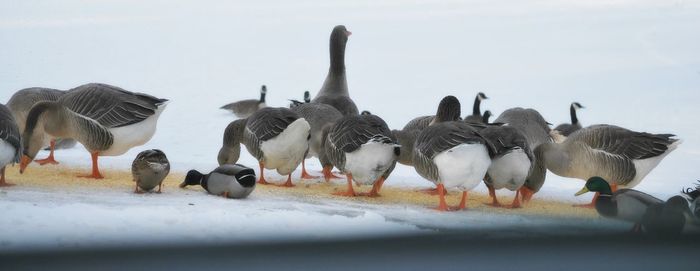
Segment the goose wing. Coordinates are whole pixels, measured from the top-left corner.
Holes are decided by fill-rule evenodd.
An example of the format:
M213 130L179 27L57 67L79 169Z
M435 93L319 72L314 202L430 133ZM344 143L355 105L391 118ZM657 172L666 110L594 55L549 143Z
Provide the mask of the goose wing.
M583 142L592 148L610 154L620 156L627 159L644 159L654 157L662 154L668 150L668 146L678 140L671 138L675 135L669 134L653 134L642 132L637 132L611 125L594 125L578 131L572 134L569 138L575 141Z
M21 148L21 142L20 133L17 125L12 114L8 108L4 105L0 104L0 139L12 145L15 149L15 153L14 162L19 162L22 153Z
M331 132L329 135L331 142L339 149L346 153L352 152L358 149L364 144L371 140L383 143L391 144L395 142L395 139L388 126L382 119L374 115L367 115L363 116L356 116L348 117L340 121Z
M103 84L87 84L75 88L69 91L58 100L70 110L78 114L93 120L102 125L108 128L115 128L129 125L140 122L154 114L158 107L167 101L166 99L160 99L146 94L130 92L114 86Z
M259 159L263 157L262 149L260 151L260 144L279 135L293 122L299 118L297 114L290 110L285 108L264 108L257 111L247 119L244 135L244 143L253 156Z

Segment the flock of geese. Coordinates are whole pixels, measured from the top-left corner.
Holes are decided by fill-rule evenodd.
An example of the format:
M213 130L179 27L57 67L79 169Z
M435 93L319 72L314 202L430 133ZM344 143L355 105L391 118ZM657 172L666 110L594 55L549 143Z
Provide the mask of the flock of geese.
M339 24L330 35L330 68L321 89L312 100L306 91L303 101L292 100L289 107L268 107L264 100L268 89L262 85L259 99L240 101L222 106L239 117L225 128L222 146L217 157L220 167L207 175L191 170L181 186L202 185L211 193L234 197L246 197L255 186L255 171L237 164L242 144L259 162L258 184L267 184L264 169L275 170L288 179L281 186L294 187L291 175L301 163L301 179L317 178L308 173L304 160L315 156L320 161L324 179L339 178L331 171L335 166L347 179L347 189L336 195L376 197L398 163L414 167L419 175L436 185L425 192L439 195L438 210L465 209L469 191L483 181L489 190L493 206L517 208L527 203L544 184L547 170L560 176L585 180L586 184L579 194L590 191L598 193L591 205L602 215L634 222L637 230L644 223L646 230L672 231L666 222L698 217L698 188L684 191L683 195L665 202L633 189L667 155L681 143L674 135L637 132L611 125L582 126L575 113L584 106L575 102L570 107L571 122L553 128L535 109L513 108L506 110L490 123L491 111L481 112L481 102L489 98L483 93L476 94L472 113L462 119L460 101L454 96L445 96L437 106L435 115L416 117L399 130L393 130L378 116L366 111L360 113L349 92L345 67L345 48L351 32ZM5 107L0 105L0 164L3 173L0 185L7 185L4 176L5 164L20 162L20 173L25 171L32 160L40 164L56 163L53 149L79 141L92 155L92 171L84 177L102 178L98 165L98 157L120 155L132 148L146 143L155 134L157 119L169 101L145 94L130 92L115 86L91 83L65 91L42 88L23 89L14 94ZM159 188L171 166L161 150L148 150L139 154L132 167L137 192ZM447 206L445 198L447 188L461 191L461 203L455 208ZM496 191L502 189L517 192L511 204L504 205L497 200ZM47 146L52 150L46 159L35 160L37 153ZM354 185L371 185L370 191L358 192Z

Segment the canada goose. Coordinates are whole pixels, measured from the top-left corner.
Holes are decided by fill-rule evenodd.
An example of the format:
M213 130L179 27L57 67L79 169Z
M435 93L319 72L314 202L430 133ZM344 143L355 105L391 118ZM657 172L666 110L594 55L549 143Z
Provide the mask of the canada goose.
M290 107L291 108L293 108L302 104L306 103L310 103L310 95L309 91L305 91L304 94L304 100L303 102L293 99L288 100L291 102Z
M353 181L359 185L364 184L373 184L372 190L365 195L372 197L377 197L382 185L393 169L400 153L400 149L386 123L376 115L357 115L353 116L346 116L324 130L325 137L324 148L327 155L332 164L342 172L346 174L348 188L346 192L334 193L337 195L353 197L357 195L353 188Z
M579 109L583 109L584 108L581 104L577 102L573 102L570 106L570 111L571 123L566 123L558 125L554 130L558 130L560 134L564 136L568 136L572 133L582 128L582 127L577 117L576 111Z
M502 126L488 126L480 131L480 134L491 142L495 149L492 161L489 167L484 181L488 188L492 199L491 205L496 206L501 206L495 194L495 190L505 188L511 191L517 191L510 208L520 208L519 191L524 184L532 168L534 157L532 150L530 149L526 138L519 130L506 124Z
M13 184L8 183L5 178L5 168L7 164L20 162L21 152L21 144L20 133L16 122L10 110L4 105L0 104L0 187L12 186Z
M221 107L221 109L229 110L233 112L238 118L247 118L255 112L260 109L266 107L265 99L267 90L266 86L262 84L260 92L260 99L251 99L243 100L227 104Z
M329 105L318 103L305 103L291 109L301 117L308 121L310 126L310 132L309 149L304 157L308 158L314 156L318 158L323 168L324 177L327 181L331 178L336 176L331 173L333 166L331 162L326 155L322 147L324 139L323 136L323 128L327 126L331 125L343 117L343 115L336 109ZM302 178L315 178L306 171L305 163L302 159Z
M257 111L247 119L241 119L231 122L224 131L223 145L219 152L217 159L220 165L227 164L234 164L238 161L240 154L240 143L244 144L249 153L259 161L260 173L258 184L269 184L264 177L264 169L276 169L280 175L288 175L287 181L282 186L293 187L291 174L303 160L306 152L309 147L308 141L310 136L309 132L311 128L308 122L292 110L285 108L274 108L268 107Z
M526 109L518 107L509 109L500 114L494 123L505 123L509 126L517 129L526 138L529 149L534 151L537 146L544 143L553 142L549 134L550 129L548 124L539 112L533 109ZM544 183L546 175L546 169L544 164L539 157L535 155L532 167L524 185L519 189L519 193L522 197L522 202L528 202L536 192L538 192ZM489 191L493 194L496 193Z
M594 125L582 129L572 134L561 143L544 143L535 149L536 156L543 158L546 168L559 176L586 180L597 175L610 183L614 191L618 185L628 189L635 186L672 151L682 142L670 134L652 134L632 131L627 129L611 125ZM556 137L560 136L557 131L553 131L551 136ZM593 207L593 202L586 206Z
M16 120L20 133L23 133L26 124L27 116L33 105L42 101L57 101L59 97L65 93L65 91L48 88L33 87L22 89L13 94L9 101L7 102L7 106ZM48 158L35 160L39 165L52 164L58 164L54 157L54 150L62 148L70 148L74 146L76 141L72 139L59 139L53 138L46 136L43 146L49 146L49 154Z
M354 115L358 115L358 111L357 107L349 95L346 76L345 61L345 50L348 39L352 33L346 30L346 26L339 25L333 28L330 38L330 66L328 74L324 82L322 87L315 97L311 102L323 103L333 106L345 116Z
M224 196L222 197L239 199L244 198L251 194L255 188L256 183L256 179L254 170L238 164L225 164L218 167L208 174L203 174L195 170L190 170L185 179L179 186L181 188L192 185L201 185L209 194Z
M466 122L475 123L482 123L483 121L483 117L481 113L480 106L481 102L486 99L488 99L488 98L483 92L479 92L476 96L474 101L473 110L472 114L466 117L465 117L464 121Z
M135 183L134 193L140 193L140 191L149 191L153 189L157 186L158 188L157 193L161 193L162 183L165 178L169 173L170 168L170 164L165 153L157 149L141 151L136 157L132 164L132 172L133 180Z
M487 110L486 110L483 115L482 118L482 123L485 124L489 124L489 120L492 115L491 111Z
M71 89L56 101L44 101L35 104L29 112L23 138L23 155L20 166L20 173L24 172L28 164L36 155L43 144L46 135L63 138L73 138L85 146L92 156L92 173L81 177L98 178L103 178L98 167L98 156L116 156L124 153L133 147L142 145L149 141L155 132L157 121L168 100L154 97L146 94L130 92L114 86L103 84L91 83Z
M578 196L588 192L596 192L600 194L594 205L596 211L602 216L617 219L634 223L633 231L637 232L641 231L643 219L648 207L658 204L663 204L663 201L648 194L632 189L623 189L613 192L608 181L600 177L595 176L588 179L585 185L580 191L574 195Z

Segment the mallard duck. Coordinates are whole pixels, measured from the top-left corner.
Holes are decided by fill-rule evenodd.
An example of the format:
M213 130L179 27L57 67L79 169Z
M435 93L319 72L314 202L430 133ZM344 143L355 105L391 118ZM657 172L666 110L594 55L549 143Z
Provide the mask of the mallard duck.
M521 206L519 194L522 187L525 183L533 165L534 156L524 135L517 129L506 124L502 126L488 126L480 131L480 134L491 142L494 147L494 153L484 181L489 190L489 193L492 198L491 206L501 206L497 199L495 190L505 188L511 191L516 191L516 194L510 207L517 208Z
M208 174L203 174L196 170L190 170L187 174L185 180L178 186L182 188L193 185L201 185L209 194L224 196L222 197L239 199L244 198L251 194L255 188L256 182L256 178L254 170L238 164L225 164L218 167Z
M582 128L582 127L577 117L576 111L579 109L583 109L584 108L581 104L577 102L573 102L570 106L570 111L571 123L566 123L556 126L554 130L558 130L560 134L564 136L568 136L572 133Z
M170 164L164 152L157 149L153 149L140 152L132 163L132 172L133 180L135 183L135 193L140 193L139 188L143 191L149 191L158 186L157 193L160 193L162 188L162 182L169 173L170 168Z
M473 123L483 123L483 117L480 109L480 105L483 100L488 99L488 98L483 92L479 92L476 96L475 100L474 101L473 110L472 114L464 118L465 123L466 122Z
M339 178L331 173L333 166L332 164L326 155L322 147L324 139L323 136L323 128L332 125L344 116L336 109L329 105L318 103L305 103L291 109L301 117L308 121L310 125L310 132L309 149L305 156L307 158L312 157L318 157L323 169L324 178L328 181L331 178ZM302 178L306 179L315 178L306 171L305 163L302 159Z
M663 204L663 201L646 193L631 189L621 189L613 192L607 180L597 176L588 179L584 187L574 195L579 196L588 192L597 192L599 196L597 201L594 204L595 209L601 216L630 222L634 223L633 231L637 232L641 231L642 227L643 217L650 206L659 204Z
M245 145L249 153L259 161L260 173L258 184L269 184L264 177L264 169L276 169L279 174L289 176L283 186L290 187L294 186L290 175L301 163L309 146L308 142L311 128L308 122L292 110L285 108L272 108L268 107L259 110L246 119L241 119L231 122L225 129L222 148L220 150L217 158L220 165L229 164L234 164L239 160L241 143Z
M536 155L543 158L547 169L560 176L585 180L597 175L611 183L614 191L619 186L626 188L631 188L639 184L644 177L661 162L663 158L676 148L682 142L670 134L652 134L633 131L613 125L594 125L582 129L572 134L561 143L545 143L535 149ZM560 135L554 130L551 135L556 138ZM584 206L593 207L593 203Z
M155 132L157 121L168 100L154 97L146 94L130 92L111 85L93 83L80 86L70 90L55 101L44 101L35 104L29 112L23 138L23 155L20 166L20 173L24 172L27 166L42 147L46 136L77 139L91 154L92 158L92 173L80 177L103 178L98 167L98 156L116 156L124 153L133 147L142 145L149 141Z
M10 186L14 185L7 182L5 178L5 168L7 164L20 162L21 154L21 142L19 129L11 112L5 105L0 104L0 187Z
M334 27L330 37L330 68L322 87L315 97L311 102L323 103L333 106L345 116L354 115L358 115L358 109L354 102L349 96L348 87L346 76L345 59L345 50L348 39L352 33L345 28L342 24Z
M20 133L23 133L25 127L28 114L34 104L43 101L57 101L59 97L65 93L65 91L48 88L33 87L22 89L13 94L9 101L7 102L7 106L16 120ZM72 139L56 139L46 135L43 146L49 146L49 156L44 159L38 159L34 161L41 165L52 164L58 164L54 156L54 149L70 148L76 144L76 141Z
M372 197L378 196L382 185L394 168L400 149L386 123L376 115L357 115L353 116L346 116L324 130L325 141L323 146L327 156L334 166L347 175L347 192L334 193L343 196L357 196L353 188L353 181L359 185L366 184L372 184L373 188L368 194L362 194Z
M266 104L265 100L267 89L265 85L262 85L260 91L260 98L256 100L257 99L251 99L243 100L227 104L219 108L221 109L230 110L237 118L246 118L250 117L253 113L262 108L266 108Z
M526 138L528 147L534 151L540 144L552 142L552 139L549 134L550 130L548 122L542 116L539 112L533 109L526 109L518 107L509 109L500 114L494 123L507 123L508 126L515 128ZM528 202L534 194L538 192L545 182L546 174L546 169L544 163L540 157L535 156L532 167L523 186L518 191L522 198L522 202Z

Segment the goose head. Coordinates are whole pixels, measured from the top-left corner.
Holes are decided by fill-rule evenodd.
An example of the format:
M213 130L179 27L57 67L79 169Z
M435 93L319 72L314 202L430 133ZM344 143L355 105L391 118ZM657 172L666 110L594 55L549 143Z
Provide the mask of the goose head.
M442 122L452 121L456 121L460 120L461 110L461 106L459 100L454 96L450 95L443 98L440 103L437 110L436 114L433 120L430 124L431 125Z
M311 99L310 101L310 93L309 91L305 91L304 94L304 102L306 103L310 103Z
M489 98L482 92L480 92L477 95L477 99L480 101L482 101Z
M585 107L581 105L581 104L577 102L573 102L571 105L572 108L577 109L581 109L585 108Z
M612 191L608 182L602 178L595 176L597 177L592 177L588 179L584 187L574 195L577 196L584 194L588 192L598 192L602 195L611 195Z
M54 125L58 125L60 118L55 118L55 110L59 106L54 102L39 102L34 105L28 113L25 128L22 138L22 157L20 161L20 173L23 173L28 165L36 156L41 149L48 138L45 129L46 118L50 117L50 115L53 115L52 122L55 122ZM54 114L44 114L49 110Z
M365 110L361 112L360 115L371 115L373 114L369 111Z
M491 111L487 110L483 113L482 120L482 121L484 124L488 124L489 123L489 119L492 115Z
M262 85L261 88L260 93L260 97L259 102L261 103L265 103L265 99L267 91L266 85Z
M331 34L330 41L330 48L331 72L333 73L340 74L344 73L345 67L344 62L345 54L345 50L348 39L352 32L348 31L344 25L335 26Z

